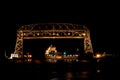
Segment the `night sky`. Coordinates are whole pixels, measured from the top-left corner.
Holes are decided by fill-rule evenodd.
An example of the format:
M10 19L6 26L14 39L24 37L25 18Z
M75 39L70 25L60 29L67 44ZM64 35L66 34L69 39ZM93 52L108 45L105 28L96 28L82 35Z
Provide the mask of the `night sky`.
M91 39L94 51L96 52L98 51L102 51L102 52L104 51L114 53L118 53L119 51L119 47L118 47L119 42L117 41L119 41L118 37L119 39L118 31L119 33L118 29L119 31L118 26L118 22L117 24L116 19L117 17L113 15L111 16L106 15L102 16L98 15L83 15L85 16L81 15L75 16L76 15L72 16L74 15L68 16L42 16L42 15L40 16L34 15L35 16L31 15L32 16L24 15L26 16L18 15L20 16L16 16L13 25L12 23L10 24L5 24L3 29L1 30L2 36L1 34L2 38L2 47L1 45L3 52L5 49L8 53L12 53L10 52L14 51L15 44L16 38L16 31L19 27L19 25L35 23L45 23L49 22L50 24L50 22L55 23L53 22L62 23L69 23L84 24L90 29L91 33Z

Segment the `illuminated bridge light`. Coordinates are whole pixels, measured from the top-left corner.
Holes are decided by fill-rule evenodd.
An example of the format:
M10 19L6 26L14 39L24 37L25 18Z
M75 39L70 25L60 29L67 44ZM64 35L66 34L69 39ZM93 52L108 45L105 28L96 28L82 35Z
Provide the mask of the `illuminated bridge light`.
M37 35L40 35L40 33L37 33Z
M96 57L96 58L100 58L101 56L101 54L97 54Z
M87 34L83 33L81 34L84 36Z
M67 34L70 35L70 33Z
M24 39L54 39L52 38L57 39L72 39L70 38L75 39L84 39L84 53L89 53L87 52L93 53L93 50L91 41L90 36L90 32L88 28L84 25L75 24L67 23L39 23L35 24L31 24L22 26L17 30L17 36L15 48L14 53L15 53L19 54L19 58L23 58L23 45L24 45L23 43ZM25 34L26 32L27 34L27 35ZM88 44L90 45L87 45Z

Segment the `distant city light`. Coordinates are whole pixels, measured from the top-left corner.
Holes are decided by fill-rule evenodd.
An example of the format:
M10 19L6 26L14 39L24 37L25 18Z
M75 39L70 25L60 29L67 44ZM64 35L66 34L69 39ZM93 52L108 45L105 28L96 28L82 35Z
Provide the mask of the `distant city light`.
M65 52L62 54L66 55L68 53Z
M97 72L99 73L100 71L98 68Z

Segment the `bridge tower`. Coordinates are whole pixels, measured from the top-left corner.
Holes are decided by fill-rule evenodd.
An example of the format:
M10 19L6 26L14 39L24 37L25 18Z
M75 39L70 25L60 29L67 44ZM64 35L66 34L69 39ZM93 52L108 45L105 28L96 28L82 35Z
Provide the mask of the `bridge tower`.
M17 31L17 36L16 43L15 47L14 54L18 54L18 58L23 58L23 40L26 39L38 39L45 38L43 39L52 38L65 38L84 39L84 52L85 54L89 53L93 53L93 49L90 36L90 32L88 28L84 25L75 24L67 23L37 23L39 24L34 24L24 25L20 27Z

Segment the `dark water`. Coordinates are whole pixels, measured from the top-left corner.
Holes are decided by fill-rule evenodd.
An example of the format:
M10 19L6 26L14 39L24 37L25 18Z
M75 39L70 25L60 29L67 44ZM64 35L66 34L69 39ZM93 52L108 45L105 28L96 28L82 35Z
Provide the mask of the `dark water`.
M101 60L98 63L96 59L88 60L79 60L79 62L75 62L69 63L63 61L59 61L56 63L52 63L42 62L42 63L38 61L36 64L35 62L29 63L13 63L6 62L5 64L1 64L0 71L1 75L1 79L8 79L8 78L12 80L23 79L27 79L27 80L31 79L36 80L92 80L109 80L107 79L114 80L120 80L118 79L120 75L119 74L119 62L117 58L108 58Z

